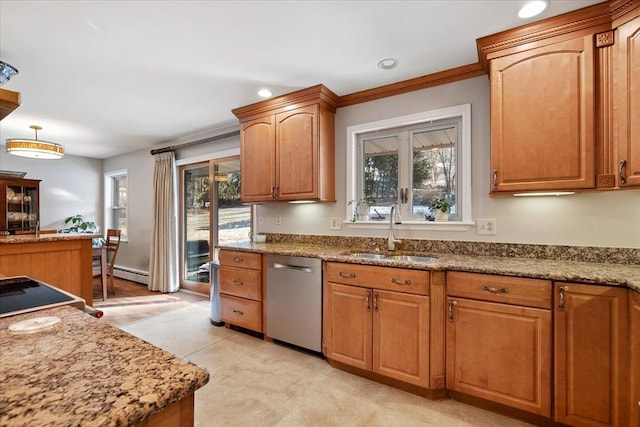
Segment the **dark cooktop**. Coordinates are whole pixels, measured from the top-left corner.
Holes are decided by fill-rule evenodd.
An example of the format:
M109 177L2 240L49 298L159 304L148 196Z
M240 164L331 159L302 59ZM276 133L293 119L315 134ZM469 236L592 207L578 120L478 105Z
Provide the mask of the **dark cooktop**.
M20 277L0 278L0 316L19 312L32 311L32 309L39 309L47 306L69 304L77 302L78 298L74 298L73 296L47 284L25 276Z

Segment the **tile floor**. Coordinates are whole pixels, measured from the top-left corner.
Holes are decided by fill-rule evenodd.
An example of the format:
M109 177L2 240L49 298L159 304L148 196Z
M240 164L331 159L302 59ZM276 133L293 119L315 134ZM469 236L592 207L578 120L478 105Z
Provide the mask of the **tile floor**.
M432 401L332 368L322 359L222 327L213 327L209 321L209 301L203 300L176 305L174 309L165 308L160 312L118 324L122 329L208 369L211 375L210 382L195 393L195 425L204 427L217 426L448 426L527 426L527 424L451 400ZM104 320L109 320L109 308Z

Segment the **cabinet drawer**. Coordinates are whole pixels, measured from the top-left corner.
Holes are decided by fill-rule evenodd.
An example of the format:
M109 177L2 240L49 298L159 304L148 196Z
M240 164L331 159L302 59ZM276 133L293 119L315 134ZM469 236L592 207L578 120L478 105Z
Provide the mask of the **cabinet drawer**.
M326 269L326 277L328 282L340 283L357 286L424 295L429 295L429 271L423 270L416 270L345 263L329 262Z
M221 320L225 322L259 332L262 332L262 303L255 301L235 297L227 295L220 295L221 309Z
M262 266L262 258L261 254L248 252L225 250L220 251L219 260L221 265L247 268L257 270L261 270Z
M222 266L220 269L220 292L223 293L258 301L262 301L262 288L261 283L262 275L261 271Z
M510 304L540 308L551 309L552 305L552 282L547 280L522 278L485 274L458 272L447 272L447 295L452 296Z

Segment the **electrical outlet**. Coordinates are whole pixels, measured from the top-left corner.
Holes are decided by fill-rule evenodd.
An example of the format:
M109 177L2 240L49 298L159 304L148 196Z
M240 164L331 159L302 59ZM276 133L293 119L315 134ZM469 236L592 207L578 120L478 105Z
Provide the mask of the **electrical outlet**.
M276 226L277 225L281 225L282 223L282 219L281 215L277 215L275 219Z
M337 230L342 229L342 219L339 217L331 217L330 220L330 228L334 230Z
M477 219L477 233L481 235L496 235L497 229L497 224L496 219Z

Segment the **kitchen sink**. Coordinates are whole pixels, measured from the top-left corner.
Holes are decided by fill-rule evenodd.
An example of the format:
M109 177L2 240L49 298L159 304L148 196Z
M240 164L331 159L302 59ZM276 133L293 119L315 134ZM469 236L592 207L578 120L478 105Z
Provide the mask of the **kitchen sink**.
M391 256L387 256L386 259L401 261L427 263L433 262L438 258L426 256L406 255L393 255Z
M386 259L387 257L386 255L377 253L350 253L349 256L350 256L363 259Z
M428 263L433 262L438 258L426 256L412 255L391 255L376 253L358 252L356 253L349 253L348 255L353 257L362 259L381 260L390 260L423 263Z

